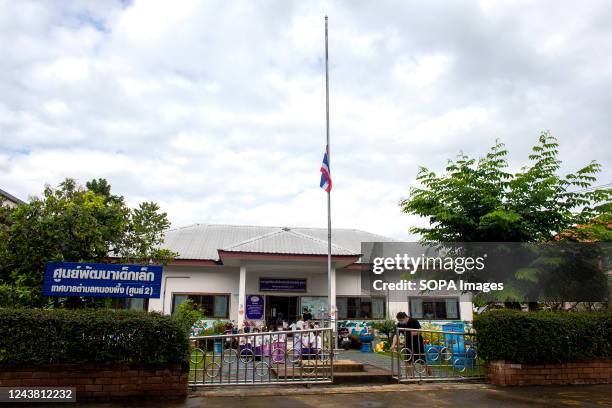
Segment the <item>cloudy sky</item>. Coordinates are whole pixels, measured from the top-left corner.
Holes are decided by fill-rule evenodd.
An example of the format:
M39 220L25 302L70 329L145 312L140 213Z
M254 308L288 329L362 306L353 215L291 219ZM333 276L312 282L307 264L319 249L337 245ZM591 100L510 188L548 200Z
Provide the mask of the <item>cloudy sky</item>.
M408 228L423 221L401 214L396 202L406 195L420 164L439 170L459 152L480 156L499 138L510 148L512 166L520 167L541 130L550 130L560 141L565 170L571 171L595 158L605 167L597 184L611 183L612 53L612 4L608 1L480 1L352 1L338 2L294 1L121 1L0 1L0 187L22 198L41 194L45 182L54 185L69 176L81 181L104 176L132 206L143 200L158 201L176 227L199 222L266 225L326 226L326 194L318 187L325 136L324 49L324 14L330 15L330 73L333 194L332 205L334 226L362 229L402 239L410 238Z

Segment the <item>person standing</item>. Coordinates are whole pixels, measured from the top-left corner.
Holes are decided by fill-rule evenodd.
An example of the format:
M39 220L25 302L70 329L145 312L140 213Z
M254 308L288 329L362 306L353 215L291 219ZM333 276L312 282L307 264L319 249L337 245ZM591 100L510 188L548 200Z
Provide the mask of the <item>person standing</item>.
M421 361L426 365L424 340L420 332L421 326L418 320L409 316L404 312L398 312L396 318L398 321L397 328L404 329L415 329L402 331L405 333L404 347L409 349L403 356L406 368L406 377L414 377L413 366L417 361ZM391 349L392 352L397 352L400 344L400 340L397 335L395 335L392 342ZM426 367L427 374L431 375L430 367Z
M307 322L313 319L313 317L311 313L307 307L304 307L303 310L302 319L303 317L304 322Z

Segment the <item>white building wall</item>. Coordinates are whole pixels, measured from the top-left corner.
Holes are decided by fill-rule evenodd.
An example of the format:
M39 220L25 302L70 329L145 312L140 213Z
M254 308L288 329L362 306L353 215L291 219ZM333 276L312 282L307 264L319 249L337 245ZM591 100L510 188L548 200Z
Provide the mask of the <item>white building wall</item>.
M206 293L231 294L230 299L230 317L237 316L238 285L239 269L230 267L205 267L183 266L169 266L164 269L164 274L162 280L162 286L161 290L162 294L160 299L150 299L149 304L149 311L154 311L163 312L167 314L171 313L173 293Z
M170 266L165 268L162 280L162 299L149 299L149 311L163 312L169 314L172 309L172 298L174 293L201 293L230 294L230 319L237 320L238 316L239 267L213 266L206 267L192 266ZM327 272L308 272L288 270L282 273L254 270L247 267L246 274L246 294L254 294L286 296L327 296ZM276 278L296 278L307 279L307 293L259 292L259 277ZM339 269L336 274L337 296L362 296L361 270ZM392 293L387 302L387 314L392 320L399 311L409 312L408 299L404 292L400 295ZM459 297L460 320L471 321L473 317L471 295L462 293ZM415 290L414 296L428 296ZM435 297L442 297L438 293Z
M167 314L171 313L173 293L207 293L230 294L230 319L236 320L238 316L238 297L239 267L223 267L171 266L165 268L162 283L162 294L160 299L149 299L149 311L163 312ZM301 272L288 270L282 274L275 272L267 272L254 270L247 267L246 278L246 294L255 294L284 296L327 296L327 274L316 272ZM274 278L294 278L307 279L307 293L277 292L259 292L259 277ZM359 296L361 289L360 272L353 270L338 270L337 275L337 296Z
M361 296L361 270L342 269L336 270L336 284L337 296Z
M469 321L470 323L473 319L473 311L472 294L462 294L459 299L460 319L464 321Z

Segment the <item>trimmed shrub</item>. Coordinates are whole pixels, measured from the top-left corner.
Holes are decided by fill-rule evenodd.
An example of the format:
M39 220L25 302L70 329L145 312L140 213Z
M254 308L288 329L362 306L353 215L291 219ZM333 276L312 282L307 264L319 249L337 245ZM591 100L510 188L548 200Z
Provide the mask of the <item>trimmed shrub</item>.
M476 331L478 342L478 354L487 361L504 360L519 363L555 363L597 358L612 358L612 312L592 313L564 312L523 312L512 310L494 310L483 314L475 318L473 326Z
M53 310L27 309L0 309L0 363L42 364L69 363L184 363L188 355L189 342L188 335L178 319L153 313L105 309Z

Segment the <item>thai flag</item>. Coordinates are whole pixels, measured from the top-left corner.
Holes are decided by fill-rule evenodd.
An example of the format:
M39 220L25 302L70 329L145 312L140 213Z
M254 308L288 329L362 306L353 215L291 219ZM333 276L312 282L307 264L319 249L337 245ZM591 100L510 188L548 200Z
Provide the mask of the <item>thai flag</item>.
M326 146L325 154L324 155L322 164L320 169L321 173L320 187L324 189L328 194L331 190L332 186L332 181L330 173L328 155L329 153L328 146Z

